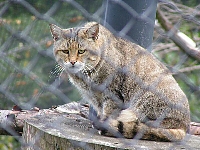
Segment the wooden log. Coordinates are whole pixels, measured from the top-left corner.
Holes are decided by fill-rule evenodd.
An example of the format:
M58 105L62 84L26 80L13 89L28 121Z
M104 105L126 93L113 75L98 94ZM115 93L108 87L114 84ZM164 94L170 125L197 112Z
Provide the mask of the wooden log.
M0 135L6 135L19 136L21 135L23 131L24 121L27 119L39 114L40 113L42 113L42 109L39 113L39 110L35 109L29 110L23 110L19 109L19 110L14 109L12 110L0 110ZM17 107L18 106L14 106L13 108Z
M69 107L65 109L62 105L62 107L54 110L49 110L45 113L39 115L25 121L25 123L22 138L23 136L23 143L22 149L25 150L46 149L51 150L59 149L60 150L81 150L83 149L100 150L129 149L155 149L153 150L160 149L200 149L199 140L200 142L200 137L191 135L188 134L185 139L181 142L160 142L140 140L119 138L108 137L99 135L97 130L92 127L91 121L83 117L79 114L83 114L78 108L73 110L74 109L69 110Z
M185 139L181 143L163 142L147 141L141 140L127 139L107 137L99 135L97 130L93 128L90 120L86 119L88 117L89 107L86 105L82 105L79 103L75 103L73 102L71 103L54 108L39 110L36 108L32 110L15 110L17 109L9 110L0 110L0 134L21 135L23 131L22 140L22 149L26 150L43 149L47 149L51 150L56 149L68 150L75 149L79 150L84 149L103 149L107 150L118 149L200 149L199 140L200 142L200 137L188 134ZM200 123L191 122L191 134L200 134Z

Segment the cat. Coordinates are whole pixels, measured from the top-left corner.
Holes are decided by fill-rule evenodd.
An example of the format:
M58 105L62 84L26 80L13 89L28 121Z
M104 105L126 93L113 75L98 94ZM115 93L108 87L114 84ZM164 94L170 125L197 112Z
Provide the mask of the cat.
M50 24L50 29L54 42L53 50L56 61L62 66L68 75L70 80L80 92L82 94L83 98L87 100L97 112L98 118L94 121L94 125L100 130L102 135L130 138L142 139L160 141L179 141L183 140L189 128L190 120L190 113L188 101L186 96L180 88L178 84L172 76L169 70L149 52L140 46L129 41L113 35L108 29L96 22L88 22L82 26L67 29L63 29L53 24Z

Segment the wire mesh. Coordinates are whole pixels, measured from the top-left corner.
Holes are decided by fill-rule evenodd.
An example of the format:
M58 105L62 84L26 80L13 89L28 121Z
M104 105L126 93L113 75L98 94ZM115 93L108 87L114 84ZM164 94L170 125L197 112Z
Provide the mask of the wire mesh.
M78 92L68 81L68 76L62 73L62 69L55 61L52 49L53 41L49 29L49 22L64 28L74 27L88 21L93 21L104 22L102 17L106 9L105 5L102 0L93 1L91 0L84 1L78 0L57 0L45 1L8 0L0 2L0 72L0 100L1 102L0 109L10 109L13 105L17 105L24 109L29 109L35 106L42 108L48 108L52 106L81 100L81 97ZM153 48L152 53L169 68L172 73L187 96L190 104L191 114L191 120L196 121L200 121L199 117L200 113L198 106L200 106L199 98L200 88L200 77L199 79L200 67L199 63L200 57L199 53L200 37L200 6L197 1L188 2L175 0L171 1L160 0L158 4L158 14L154 29ZM149 21L145 15L138 14L133 10L123 1L117 0L112 3L117 3L129 11L133 17L137 17L146 21ZM108 28L116 35L131 39L126 34L132 24L128 24L125 28L118 32L111 27ZM11 135L15 132L10 130ZM177 41L181 38L183 42ZM150 22L153 26L155 22ZM19 142L21 141L19 137Z

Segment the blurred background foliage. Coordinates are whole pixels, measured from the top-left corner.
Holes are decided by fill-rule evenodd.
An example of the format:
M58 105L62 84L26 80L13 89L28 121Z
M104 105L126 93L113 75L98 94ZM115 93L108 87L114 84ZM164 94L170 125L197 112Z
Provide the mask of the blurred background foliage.
M54 105L59 105L70 101L64 101L57 95L47 90L47 86L53 84L71 100L77 101L81 99L76 89L69 83L66 75L60 77L60 72L52 54L52 38L49 29L49 21L47 21L42 17L32 13L31 10L37 11L41 14L45 14L55 3L59 5L59 9L51 16L54 20L49 19L51 23L55 22L59 25L66 28L75 26L88 20L82 14L80 10L65 2L58 3L58 0L28 0L27 2L31 6L28 10L25 5L27 1L22 1L23 4L16 3L13 1L0 1L0 51L0 81L1 85L0 90L0 103L1 101L0 109L12 109L13 105L18 105L25 109L35 106L42 108L49 108ZM177 75L175 77L186 94L190 103L192 121L200 121L200 112L199 108L200 104L199 97L199 90L192 89L187 84L192 83L195 87L199 87L200 83L200 77L199 79L200 70L194 70L189 72L184 72L184 77ZM196 60L187 56L183 57L183 52L179 50L167 52L166 53L160 52L155 52L156 56L169 67L172 67L180 63L180 68L190 67L192 66L199 65L199 61ZM19 149L20 144L16 140L15 138L8 136L0 136L0 149L4 150ZM98 8L102 6L103 0L77 0L75 1L92 14L97 11ZM200 36L200 32L199 27L193 27L186 21L181 24L180 29L182 32L186 34L192 39ZM174 2L183 4L192 7L196 7L200 2L200 0L174 0ZM160 42L169 42L167 38ZM7 5L8 8L4 13L3 10ZM33 41L30 44L29 40ZM33 73L28 75L28 72Z

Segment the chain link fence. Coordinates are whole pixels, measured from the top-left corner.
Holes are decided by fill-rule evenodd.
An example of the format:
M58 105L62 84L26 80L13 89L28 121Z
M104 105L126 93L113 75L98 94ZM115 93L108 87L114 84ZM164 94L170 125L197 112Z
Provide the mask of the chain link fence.
M55 61L52 49L53 40L50 34L49 23L55 24L63 28L78 26L83 23L89 21L94 21L103 22L102 17L105 11L105 5L102 5L103 1L99 0L94 1L90 0L83 1L79 0L50 0L36 0L38 1L31 0L27 1L23 0L9 0L0 2L0 72L0 109L11 109L13 105L17 105L24 109L29 109L35 106L42 108L48 108L52 106L81 100L81 97L73 86L68 82L68 78L66 74L62 73L62 69ZM170 69L181 87L186 94L189 100L191 112L191 121L200 121L200 103L199 99L200 95L200 80L199 76L200 72L200 57L199 53L200 37L200 6L198 0L184 1L177 0L171 1L159 0L158 7L159 12L155 25L152 53ZM179 31L179 38L189 44L189 46L176 40L173 33ZM126 37L123 32L117 32L110 28L111 31L118 35ZM117 0L115 2L123 5L123 1ZM133 14L142 19L146 18L137 14Z

